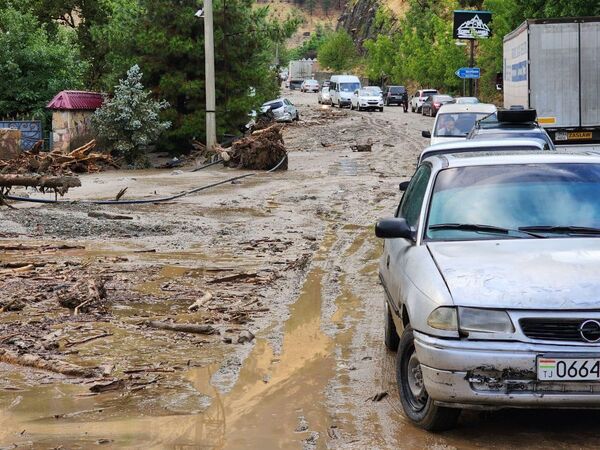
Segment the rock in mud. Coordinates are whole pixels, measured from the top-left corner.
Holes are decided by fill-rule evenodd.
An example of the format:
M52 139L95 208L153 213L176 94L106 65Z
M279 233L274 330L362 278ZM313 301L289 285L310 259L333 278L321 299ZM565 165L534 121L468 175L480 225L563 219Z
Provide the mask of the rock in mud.
M254 334L249 331L246 330L241 332L239 336L237 341L239 344L243 344L247 342L251 342L255 337Z

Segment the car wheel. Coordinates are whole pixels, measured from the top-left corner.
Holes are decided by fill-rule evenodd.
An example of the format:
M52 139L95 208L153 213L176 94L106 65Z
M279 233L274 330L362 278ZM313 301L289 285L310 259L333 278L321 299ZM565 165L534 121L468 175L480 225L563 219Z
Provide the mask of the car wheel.
M424 106L422 109L421 107L421 113L424 117L426 115Z
M397 332L393 319L391 310L386 300L385 305L385 315L384 342L387 349L391 351L397 351L399 344L400 338Z
M296 112L296 115L294 120L297 121L301 120L300 119L299 112Z
M411 103L411 112L414 113L415 111L415 109L413 105Z
M416 112L418 113L422 113L422 107L417 107L417 108Z
M412 327L408 325L404 330L400 339L396 361L396 372L399 395L404 412L410 421L419 427L429 431L441 431L450 429L455 427L461 412L459 409L436 406L424 387L421 368L416 354Z
M384 110L383 106L382 108L381 106L379 109L380 112L383 112Z

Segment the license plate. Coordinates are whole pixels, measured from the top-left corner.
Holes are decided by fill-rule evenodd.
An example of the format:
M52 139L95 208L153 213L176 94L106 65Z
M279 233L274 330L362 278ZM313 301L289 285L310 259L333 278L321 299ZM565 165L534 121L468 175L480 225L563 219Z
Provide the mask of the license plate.
M569 140L591 140L592 138L592 133L591 131L589 132L568 132L567 136Z
M556 132L555 136L555 140L558 141L564 141L568 140L568 134L565 132Z
M600 358L558 358L538 356L537 361L537 373L539 381L600 381Z

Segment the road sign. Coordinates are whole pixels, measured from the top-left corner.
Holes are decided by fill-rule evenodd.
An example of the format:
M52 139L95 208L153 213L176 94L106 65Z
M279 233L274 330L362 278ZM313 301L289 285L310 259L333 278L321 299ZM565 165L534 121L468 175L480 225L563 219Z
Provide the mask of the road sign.
M467 68L463 67L463 68L458 69L455 73L459 78L466 79L476 79L480 78L480 68Z

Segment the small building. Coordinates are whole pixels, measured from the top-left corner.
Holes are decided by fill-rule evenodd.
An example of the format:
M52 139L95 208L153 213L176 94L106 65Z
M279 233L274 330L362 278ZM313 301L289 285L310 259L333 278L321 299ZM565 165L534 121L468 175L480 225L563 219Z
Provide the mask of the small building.
M53 149L67 152L73 150L92 138L91 133L91 118L94 112L103 105L103 97L101 93L82 91L61 91L46 107L53 111L52 118L52 131Z

